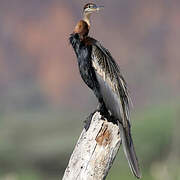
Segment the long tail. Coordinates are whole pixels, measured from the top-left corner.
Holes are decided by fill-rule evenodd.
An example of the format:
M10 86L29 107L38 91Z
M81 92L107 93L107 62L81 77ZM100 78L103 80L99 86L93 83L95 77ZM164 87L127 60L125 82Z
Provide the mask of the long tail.
M123 124L119 124L121 137L122 139L123 149L126 157L128 161L129 166L133 174L139 179L141 178L141 174L137 158L135 150L133 143L133 142L130 131L130 126L126 129L121 125Z

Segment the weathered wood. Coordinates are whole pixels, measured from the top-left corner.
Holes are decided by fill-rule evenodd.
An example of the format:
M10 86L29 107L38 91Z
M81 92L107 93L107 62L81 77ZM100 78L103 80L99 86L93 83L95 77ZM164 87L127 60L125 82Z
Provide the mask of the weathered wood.
M119 126L108 121L101 116L99 112L97 112L93 115L89 129L86 131L84 128L76 145L74 150L69 161L69 163L64 173L63 180L104 180L106 177L110 169L115 158L121 143L121 140Z

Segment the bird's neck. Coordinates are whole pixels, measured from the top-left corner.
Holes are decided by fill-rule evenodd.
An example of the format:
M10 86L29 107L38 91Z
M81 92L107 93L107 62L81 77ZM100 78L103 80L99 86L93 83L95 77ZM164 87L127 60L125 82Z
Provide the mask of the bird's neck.
M88 28L90 28L90 19L91 13L84 13L84 15L83 20L88 24Z
M74 33L78 33L80 35L80 39L83 40L86 36L87 38L88 32L89 34L90 24L90 15L92 14L88 13L84 13L84 15L83 20L80 20L75 27L74 32Z

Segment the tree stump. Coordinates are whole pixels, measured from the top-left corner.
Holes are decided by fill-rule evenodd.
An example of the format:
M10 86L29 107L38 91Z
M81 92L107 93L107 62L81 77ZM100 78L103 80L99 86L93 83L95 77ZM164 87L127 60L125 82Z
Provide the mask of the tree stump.
M121 144L120 129L120 124L115 124L111 122L108 122L105 118L101 116L99 112L96 112L93 116L89 127L87 132L85 128L83 130L72 154L67 167L63 176L63 180L104 180L106 177L112 165Z

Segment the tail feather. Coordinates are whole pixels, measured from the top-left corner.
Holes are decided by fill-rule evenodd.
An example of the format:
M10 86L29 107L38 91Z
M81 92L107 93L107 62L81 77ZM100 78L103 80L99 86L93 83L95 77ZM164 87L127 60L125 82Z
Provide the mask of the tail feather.
M122 125L123 124L119 124L121 137L122 139L123 149L126 157L128 161L129 166L133 174L139 179L141 178L141 174L137 158L133 143L133 142L130 132L130 127L127 128L129 129L125 129Z

